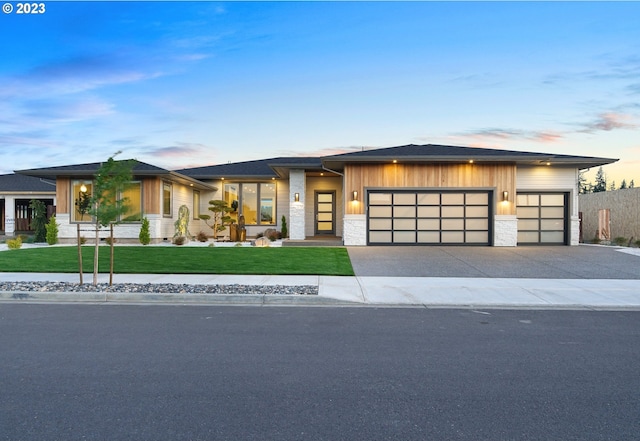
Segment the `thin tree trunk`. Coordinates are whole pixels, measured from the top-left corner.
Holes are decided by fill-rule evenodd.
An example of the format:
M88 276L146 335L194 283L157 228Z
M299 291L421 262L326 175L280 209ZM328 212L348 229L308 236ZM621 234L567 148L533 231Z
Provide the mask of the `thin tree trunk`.
M109 286L112 286L113 282L114 262L114 236L113 231L114 229L113 224L110 224L110 269Z
M95 240L94 261L93 284L95 287L98 283L98 271L99 249L99 225L100 224L96 223L95 228Z
M79 274L79 282L81 286L83 283L83 267L82 256L81 243L80 224L77 224L77 240L78 252Z

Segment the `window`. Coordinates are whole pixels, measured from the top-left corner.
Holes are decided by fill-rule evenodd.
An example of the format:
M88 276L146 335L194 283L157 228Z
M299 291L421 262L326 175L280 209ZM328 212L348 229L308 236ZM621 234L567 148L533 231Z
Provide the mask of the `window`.
M71 190L72 194L71 201L73 201L73 206L71 218L72 222L92 222L92 217L89 213L90 208L91 210L90 202L92 194L93 185L91 181L76 180L78 181L72 181Z
M200 192L195 190L193 192L193 219L199 219L200 213Z
M258 210L258 193L257 195L258 184L254 183L246 183L242 185L242 192L241 199L242 205L242 210L241 214L245 216L245 224L253 225L258 224L258 216L257 218Z
M239 211L239 184L224 184L224 200L231 209L232 210L228 215L236 222L238 221Z
M276 225L276 185L274 181L268 183L229 183L224 185L224 199L227 204L232 210L229 214L236 222L241 214L244 216L246 225Z
M91 223L96 220L89 213L90 209L92 208L90 204L93 191L93 182L85 180L72 181L71 192L72 190L72 200L74 205L71 218L71 222L82 222ZM126 222L140 222L142 219L142 187L141 182L131 182L118 196L119 199L126 199L127 210L120 217L119 221Z
M142 199L141 182L131 182L123 192L119 195L120 199L125 199L126 201L127 210L123 214L120 219L123 222L142 222Z
M172 184L168 182L163 182L163 217L172 217Z

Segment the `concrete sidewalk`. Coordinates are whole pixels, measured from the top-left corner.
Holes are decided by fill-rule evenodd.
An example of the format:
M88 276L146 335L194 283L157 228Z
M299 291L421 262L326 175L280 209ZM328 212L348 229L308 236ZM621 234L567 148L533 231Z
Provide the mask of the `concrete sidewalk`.
M245 294L229 295L205 294L77 293L19 292L0 292L0 300L4 302L21 301L52 302L85 302L200 304L275 305L310 306L314 305L478 308L605 309L640 309L640 287L637 280L603 279L452 278L448 277L385 277L285 276L209 275L164 275L130 274L114 276L114 283L154 283L267 285L308 285L319 286L319 295L271 295ZM63 282L78 282L78 274L36 273L0 273L0 282L40 281ZM108 275L100 274L99 283L108 282ZM85 275L85 282L90 280L91 275Z

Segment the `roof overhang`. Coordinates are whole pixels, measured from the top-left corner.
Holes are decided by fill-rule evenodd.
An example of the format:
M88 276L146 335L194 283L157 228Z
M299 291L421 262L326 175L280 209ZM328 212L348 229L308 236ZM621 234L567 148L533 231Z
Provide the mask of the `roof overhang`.
M326 157L322 159L323 166L329 169L343 170L346 164L389 164L393 163L430 164L438 163L447 164L461 164L465 163L484 164L513 164L521 166L529 166L552 165L576 168L581 170L617 162L619 159L557 155L534 155L530 156L516 155L507 155L501 156L495 155L487 157L469 155L469 157L453 156L401 156L397 158L392 158L388 156L373 156L347 157Z

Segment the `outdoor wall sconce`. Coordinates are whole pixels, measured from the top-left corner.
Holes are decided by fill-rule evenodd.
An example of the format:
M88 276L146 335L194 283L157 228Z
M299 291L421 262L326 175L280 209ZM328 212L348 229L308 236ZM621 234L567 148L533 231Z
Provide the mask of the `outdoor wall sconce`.
M352 195L352 199L353 201L357 201L358 199L358 193L357 191L353 191Z
M300 200L300 195L299 193L295 193L294 196L294 200L295 202L299 202Z
M83 183L80 188L80 190L82 193L86 193L87 192L87 188L85 184Z
M503 191L502 197L502 201L508 201L508 191Z

